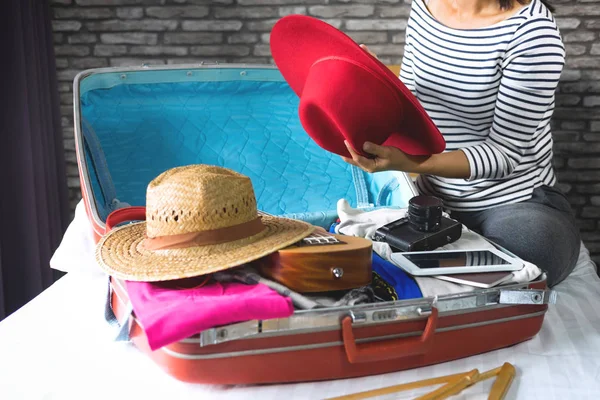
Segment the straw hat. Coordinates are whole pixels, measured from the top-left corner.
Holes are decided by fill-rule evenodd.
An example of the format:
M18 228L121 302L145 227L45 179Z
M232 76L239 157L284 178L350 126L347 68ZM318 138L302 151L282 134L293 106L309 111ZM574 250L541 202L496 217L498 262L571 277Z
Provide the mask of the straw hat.
M207 274L241 265L260 258L299 241L313 232L314 226L302 221L268 216L259 216L251 180L246 176L221 167L205 165L192 165L168 170L149 183L147 190L146 222L134 223L116 228L101 239L96 247L96 259L103 270L118 278L135 281L158 281L179 279Z

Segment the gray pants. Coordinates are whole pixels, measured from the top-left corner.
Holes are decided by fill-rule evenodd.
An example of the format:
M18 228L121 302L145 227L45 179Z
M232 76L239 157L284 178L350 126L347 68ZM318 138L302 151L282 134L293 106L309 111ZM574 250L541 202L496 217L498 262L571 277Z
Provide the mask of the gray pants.
M543 186L534 190L532 198L521 203L509 204L477 212L451 212L451 217L459 221L469 228L483 235L523 259L536 265L546 272L548 277L547 285L553 286L565 279L573 269L578 259L580 247L580 234L569 203L565 196L555 187Z

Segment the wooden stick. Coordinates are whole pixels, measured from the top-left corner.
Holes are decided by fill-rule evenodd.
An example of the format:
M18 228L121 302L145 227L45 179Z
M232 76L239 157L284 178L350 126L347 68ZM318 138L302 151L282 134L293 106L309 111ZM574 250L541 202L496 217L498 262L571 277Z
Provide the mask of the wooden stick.
M419 381L406 383L373 390L332 398L328 400L351 400L366 399L372 397L384 395L418 388L440 384L445 384L465 376L465 373L459 373L445 376L427 379Z
M472 384L486 380L495 376L499 374L501 370L502 367L498 367L491 370L486 371L482 373L476 378L474 379Z
M434 391L427 394L414 400L441 400L461 392L465 388L473 384L473 380L479 376L479 371L475 369L464 375L460 378L450 382Z
M516 374L516 371L513 365L509 363L504 363L499 373L497 378L492 387L489 395L488 400L502 400L506 395L509 389Z
M438 389L438 391L430 393L422 398L421 400L429 399L434 400L442 399L457 394L464 389L484 380L494 377L501 371L501 367L486 371L480 375L477 369L471 371L461 379L451 384L450 383L445 386Z
M329 400L356 400L365 399L418 388L442 384L446 384L437 390L419 398L421 400L436 400L445 398L451 395L456 394L470 386L503 373L503 378L501 381L499 375L492 388L489 399L494 400L502 400L506 394L515 374L515 368L509 363L505 363L502 367L498 367L479 374L477 369L471 371L467 373L454 374L386 387L328 399Z

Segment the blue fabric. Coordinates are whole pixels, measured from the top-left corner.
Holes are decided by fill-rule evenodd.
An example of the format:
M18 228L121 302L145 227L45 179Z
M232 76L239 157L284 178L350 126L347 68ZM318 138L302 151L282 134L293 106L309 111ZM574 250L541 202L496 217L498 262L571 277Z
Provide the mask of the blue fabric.
M422 292L413 278L398 267L382 258L377 253L373 252L373 259L372 263L373 279L372 286L376 295L386 301L411 299L423 297Z
M338 224L337 220L336 222L332 223L329 228L329 233L333 233L334 234L336 233L335 228L336 228Z
M259 209L270 214L301 219L326 228L336 219L336 202L343 197L355 208L359 201L372 206L403 206L410 196L398 189L385 196L384 204L377 204L381 192L395 176L389 172L353 174L352 167L336 155L322 149L306 134L298 118L298 98L275 69L249 69L245 75L241 69L211 68L186 71L136 71L125 74L101 73L84 78L80 85L82 91L80 98L82 124L86 134L85 159L89 171L94 200L102 221L114 208L113 199L105 198L109 194L134 206L145 206L146 187L153 178L169 168L197 163L224 166L249 176L253 183ZM356 177L365 184L355 187Z

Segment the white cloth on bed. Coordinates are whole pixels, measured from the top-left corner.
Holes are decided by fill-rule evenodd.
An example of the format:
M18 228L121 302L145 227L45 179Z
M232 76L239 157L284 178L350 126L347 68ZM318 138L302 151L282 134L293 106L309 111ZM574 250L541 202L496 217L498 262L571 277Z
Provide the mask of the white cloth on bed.
M81 272L104 275L103 271L98 267L94 260L95 249L95 245L92 227L87 216L83 199L76 206L73 220L69 225L62 239L61 243L53 255L50 261L51 268L64 272ZM84 263L83 259L89 261Z

